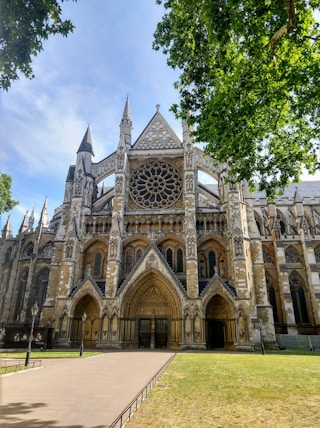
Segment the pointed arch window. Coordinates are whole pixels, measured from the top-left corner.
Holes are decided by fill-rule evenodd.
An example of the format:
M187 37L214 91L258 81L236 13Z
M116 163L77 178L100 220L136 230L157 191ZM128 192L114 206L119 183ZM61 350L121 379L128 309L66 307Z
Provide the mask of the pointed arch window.
M289 263L301 263L301 259L297 251L294 247L290 246L287 249L286 247L285 254L286 262Z
M314 249L315 255L316 263L320 263L320 246L319 246L315 248L315 251Z
M208 256L209 268L209 277L211 277L215 275L216 262L216 258L215 253L214 251L210 251Z
M273 263L273 260L269 251L264 247L263 248L263 255L264 263Z
M48 284L49 276L49 270L45 268L38 276L36 280L36 285L35 289L36 293L36 299L40 309L43 305L46 297Z
M300 278L294 276L290 278L290 290L294 311L295 320L297 324L305 323L309 323L309 319L306 301L304 289L301 282Z
M51 242L47 244L42 248L40 255L41 253L41 256L47 258L51 258L53 254L53 245Z
M183 254L182 249L179 248L177 251L177 272L183 272Z
M271 305L273 310L273 314L274 322L279 322L279 318L278 314L277 307L276 295L275 290L271 281L268 277L266 280L267 286L268 299L270 304Z
M131 270L132 269L133 257L132 249L130 247L128 250L127 248L125 259L125 273L129 273Z
M100 252L97 252L94 257L93 272L93 278L101 278L102 276L101 272L102 270L102 256Z
M41 314L41 309L43 306L47 295L47 291L49 278L49 269L43 269L36 278L35 285L32 290L28 301L27 318L31 319L31 308L36 302L39 307L39 310L37 314L37 319L39 319Z
M20 319L21 312L23 308L23 304L25 293L28 276L28 269L27 269L23 271L23 272L20 279L19 286L18 295L15 308L14 319Z
M5 263L9 263L11 259L12 249L12 247L11 247L7 249L5 256Z
M25 251L25 256L30 257L31 257L33 253L34 246L31 242L27 247Z
M166 252L166 258L167 262L172 269L173 267L173 253L171 248L168 248Z

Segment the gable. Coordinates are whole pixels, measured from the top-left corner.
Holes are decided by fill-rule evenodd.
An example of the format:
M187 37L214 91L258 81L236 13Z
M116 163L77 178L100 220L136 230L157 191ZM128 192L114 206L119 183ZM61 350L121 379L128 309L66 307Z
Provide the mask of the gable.
M132 147L136 150L148 150L171 149L181 149L182 143L170 126L163 117L158 110Z

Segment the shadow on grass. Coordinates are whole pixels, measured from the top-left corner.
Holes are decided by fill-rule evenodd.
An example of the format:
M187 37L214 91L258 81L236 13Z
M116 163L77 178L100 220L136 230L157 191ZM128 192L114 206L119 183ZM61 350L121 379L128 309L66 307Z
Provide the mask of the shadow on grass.
M0 405L0 424L1 428L58 428L86 428L82 425L59 425L57 421L51 420L42 420L35 418L26 420L24 416L31 413L36 409L47 406L43 403L36 403L28 404L21 402L15 403L10 403L6 405ZM106 428L108 425L98 425L91 428Z

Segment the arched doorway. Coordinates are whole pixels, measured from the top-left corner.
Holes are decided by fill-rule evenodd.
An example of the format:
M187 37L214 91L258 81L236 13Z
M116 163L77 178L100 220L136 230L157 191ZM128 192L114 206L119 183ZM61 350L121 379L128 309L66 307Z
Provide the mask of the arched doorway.
M123 346L156 349L167 348L171 349L178 348L181 342L181 312L179 298L177 294L160 274L153 272L149 272L130 287L124 299L122 318L121 339Z
M77 346L79 345L82 339L82 332L84 333L83 336L85 346L90 348L94 348L99 338L100 323L99 322L99 310L98 305L95 299L91 295L87 294L79 300L75 307L72 321L71 334L71 341L72 345ZM85 313L87 317L84 326L82 320L84 313Z
M207 349L213 349L229 347L234 341L234 337L235 325L234 320L231 314L232 312L230 305L225 298L218 294L217 294L211 298L206 309L206 337Z

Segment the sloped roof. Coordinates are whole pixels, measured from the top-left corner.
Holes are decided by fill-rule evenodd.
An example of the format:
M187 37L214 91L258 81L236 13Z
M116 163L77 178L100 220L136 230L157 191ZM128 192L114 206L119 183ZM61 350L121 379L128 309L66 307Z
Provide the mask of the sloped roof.
M284 189L284 193L276 198L279 199L294 199L296 191L297 189L299 194L302 199L307 198L315 198L320 197L320 181L305 181L300 183L292 183ZM265 192L254 191L253 197L257 199L262 199L266 198Z

